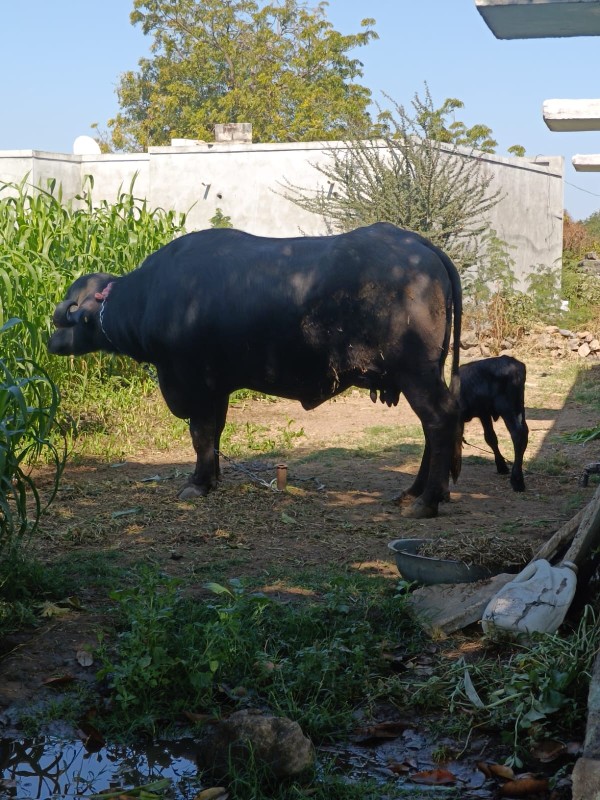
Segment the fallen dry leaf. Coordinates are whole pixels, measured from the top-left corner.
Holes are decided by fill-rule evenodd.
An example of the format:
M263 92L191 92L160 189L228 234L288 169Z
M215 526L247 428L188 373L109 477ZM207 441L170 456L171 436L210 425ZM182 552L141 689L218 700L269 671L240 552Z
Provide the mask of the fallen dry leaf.
M543 763L547 763L552 761L566 752L566 746L564 743L549 739L536 743L532 750L532 756Z
M70 674L66 673L59 676L53 676L42 681L42 684L46 686L59 686L64 685L70 683L74 681L74 676Z
M456 776L447 770L443 769L433 769L435 770L426 771L414 774L410 778L411 782L427 785L450 785L456 782Z
M477 767L485 776L485 777L489 779L492 778L492 773L487 763L482 761L478 761L480 762L477 762Z
M492 763L493 764L488 764L488 768L493 776L506 780L511 780L515 778L515 774L511 768L505 765Z
M509 781L502 785L499 790L499 796L517 798L524 797L546 791L549 785L548 779L544 778L536 778L528 776Z
M405 775L409 773L411 768L409 764L405 762L402 763L398 762L389 762L387 766L393 773L401 775Z
M229 796L229 792L223 787L212 787L202 791L196 795L194 800L226 800Z
M65 615L71 612L69 607L67 607L58 605L48 601L39 604L40 612L42 617L51 618Z

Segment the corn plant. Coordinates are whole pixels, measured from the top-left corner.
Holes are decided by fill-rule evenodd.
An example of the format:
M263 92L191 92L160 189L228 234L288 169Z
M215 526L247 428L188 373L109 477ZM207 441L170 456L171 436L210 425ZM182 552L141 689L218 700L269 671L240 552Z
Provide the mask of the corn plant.
M66 455L56 445L55 423L59 400L57 389L46 373L28 357L18 357L11 368L0 358L0 556L13 555L25 535L33 532L38 524L42 512L55 496ZM42 456L50 459L54 469L54 479L49 495L44 504L30 469ZM20 325L20 319L10 319L0 329L3 337L11 330Z
M49 359L45 346L55 305L63 298L69 285L79 276L87 272L104 271L120 275L135 268L151 253L184 231L185 215L159 209L149 210L146 201L133 196L135 177L126 192L120 188L115 203L93 202L93 177L87 176L81 193L72 201L64 201L62 187L51 178L45 187L33 187L27 183L27 175L20 183L0 183L0 327L10 318L17 317L23 322L18 332L9 330L3 338L3 358L8 365L20 353L25 352L57 382L67 374L88 374L91 368L96 371L106 363L106 356L92 356L74 361L67 359Z

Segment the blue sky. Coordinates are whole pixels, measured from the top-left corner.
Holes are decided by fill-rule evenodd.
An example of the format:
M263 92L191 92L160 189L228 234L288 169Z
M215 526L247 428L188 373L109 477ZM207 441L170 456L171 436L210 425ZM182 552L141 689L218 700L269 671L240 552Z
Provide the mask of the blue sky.
M600 153L600 132L558 133L549 131L542 118L542 102L555 98L595 98L600 96L597 61L600 42L594 37L496 41L471 0L330 0L326 15L341 33L357 32L363 17L374 17L380 39L355 52L364 65L362 83L371 89L376 100L383 101L382 91L404 106L427 83L436 106L449 96L462 100L466 106L456 116L468 125L483 123L492 128L500 156L515 142L524 146L528 155L561 155L565 157L565 208L578 220L600 209L600 173L576 173L571 166L572 154ZM94 134L89 125L97 121L102 129L118 109L115 90L120 73L137 67L138 59L148 53L149 39L129 23L130 0L31 0L26 3L1 3L0 94L0 149L31 149L71 152L74 139L81 134Z

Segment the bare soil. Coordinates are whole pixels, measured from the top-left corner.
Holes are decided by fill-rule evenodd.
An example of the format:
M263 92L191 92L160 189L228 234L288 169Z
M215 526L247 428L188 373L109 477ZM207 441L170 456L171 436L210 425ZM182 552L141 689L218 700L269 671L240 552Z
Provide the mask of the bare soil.
M466 427L462 475L436 520L405 519L391 498L410 484L420 462L422 445L410 437L419 422L402 397L397 409L371 403L366 393L353 391L308 413L291 401L247 400L231 408L228 420L263 427L279 442L283 431L302 431L284 457L265 452L242 462L223 461L223 484L207 498L180 502L175 495L193 466L190 441L175 442L167 452L131 451L125 462L116 464L99 459L72 459L66 469L59 494L50 508L33 545L38 558L48 563L70 554L110 553L118 565L147 561L200 587L207 580L223 581L229 577L256 576L272 591L295 592L294 585L280 583L280 576L331 565L381 574L395 581L400 578L388 542L400 537L441 537L454 543L456 558L461 558L461 541L474 532L513 538L515 551L533 552L592 498L597 478L585 489L578 484L585 466L598 459L597 441L586 445L566 443L560 435L598 425L597 414L575 401L571 386L555 379L563 363L527 359L530 438L525 469L526 493L512 492L507 476L498 475L477 420ZM51 676L70 675L79 680L91 680L94 668L81 666L76 655L87 645L94 646L105 622L106 592L91 580L89 591L65 604L58 615L49 610L49 620L4 642L0 652L0 731L8 732L15 720L10 708L36 702ZM276 465L284 460L287 466L287 491L275 491ZM512 445L502 422L496 425L503 453L512 460Z

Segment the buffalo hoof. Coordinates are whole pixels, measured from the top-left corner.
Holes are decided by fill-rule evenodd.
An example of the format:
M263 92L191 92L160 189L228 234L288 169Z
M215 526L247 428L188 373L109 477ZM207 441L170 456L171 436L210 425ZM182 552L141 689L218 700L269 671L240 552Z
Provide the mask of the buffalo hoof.
M409 493L405 490L394 496L390 498L388 502L398 505L403 506L409 506L413 504L416 500L416 496Z
M188 484L180 490L177 496L179 500L187 500L199 497L203 497L208 496L209 490L206 486L202 486L195 484Z
M511 479L511 485L514 491L517 492L524 492L525 490L525 484L523 479Z
M433 506L424 504L419 497L411 505L403 508L400 515L405 518L418 519L423 519L438 517L438 510L437 505Z

